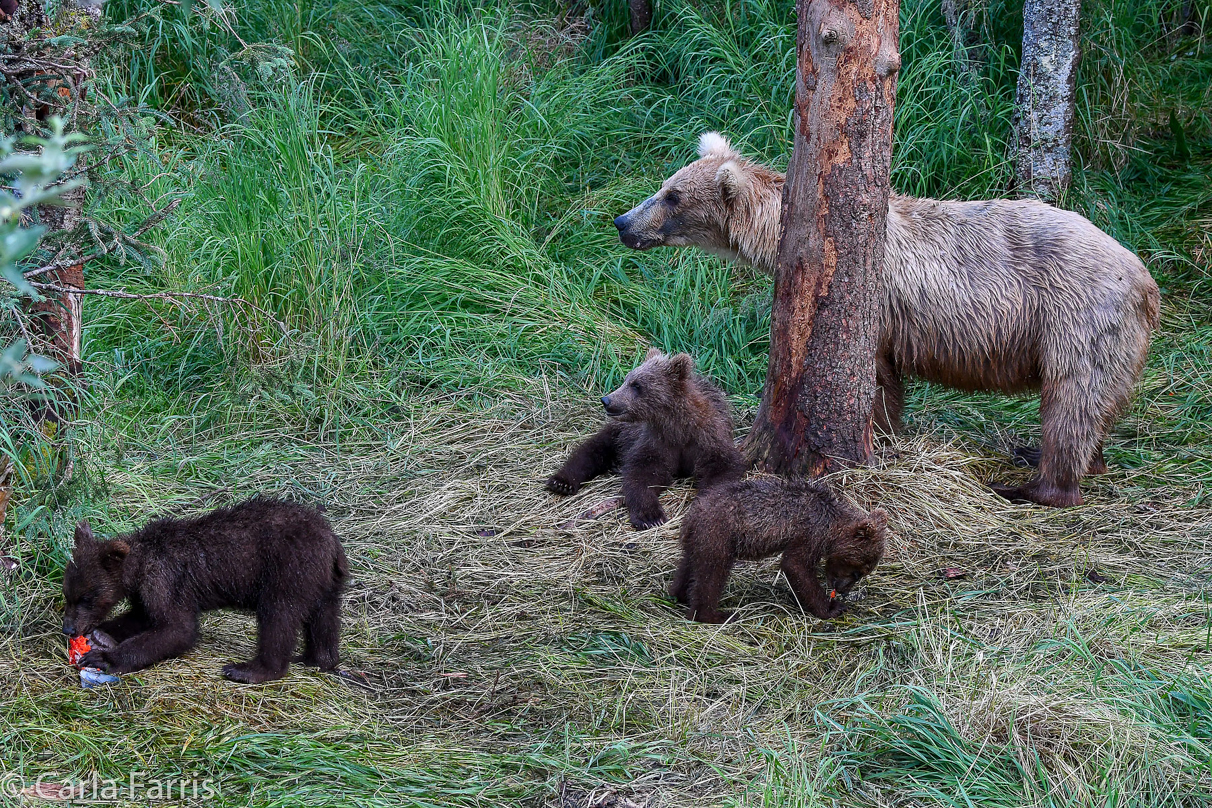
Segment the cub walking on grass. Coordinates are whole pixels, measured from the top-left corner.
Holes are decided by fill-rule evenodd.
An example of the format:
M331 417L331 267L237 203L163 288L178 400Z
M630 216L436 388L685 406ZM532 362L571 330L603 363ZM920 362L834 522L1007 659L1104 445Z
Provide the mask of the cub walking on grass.
M842 597L877 565L884 551L887 515L881 508L866 513L836 494L823 482L764 476L724 483L698 495L684 518L681 531L682 557L669 593L688 608L689 618L706 623L721 623L729 616L717 609L724 585L736 560L756 560L782 552L781 567L802 607L822 619L837 617L845 609ZM818 579L816 567L823 558L829 592L827 596Z
M238 682L259 683L285 676L302 628L305 639L305 653L296 661L330 671L339 663L340 600L349 569L343 547L324 516L316 509L285 501L257 498L192 519L160 518L134 533L105 541L95 539L86 521L76 527L74 554L64 573L65 618L62 631L72 637L100 629L118 643L108 650L93 649L81 658L80 665L119 674L135 671L187 652L197 642L199 613L226 607L254 610L258 623L258 652L251 661L223 666L225 676ZM104 619L123 598L129 600L129 610L111 620Z
M693 359L684 353L667 356L655 348L649 351L644 362L628 374L619 388L601 399L609 420L605 427L575 450L561 468L546 483L547 490L564 495L574 494L585 482L617 466L623 478L623 493L632 526L643 531L667 521L658 494L678 476L693 476L699 489L743 475L745 463L733 440L733 423L729 405L719 388L694 372Z

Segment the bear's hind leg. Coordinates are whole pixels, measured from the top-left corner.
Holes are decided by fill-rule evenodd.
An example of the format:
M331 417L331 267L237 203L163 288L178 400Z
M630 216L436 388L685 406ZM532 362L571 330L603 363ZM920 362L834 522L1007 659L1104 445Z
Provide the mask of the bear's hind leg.
M701 623L716 624L725 622L732 616L718 609L719 600L733 564L733 560L729 556L712 553L696 552L690 563L687 615L690 619Z
M1087 475L1099 475L1106 474L1108 471L1103 452L1103 443L1101 440L1098 446L1087 470Z
M671 594L686 606L688 619L706 623L722 623L728 619L728 615L719 611L718 604L725 583L735 562L730 547L728 527L716 520L701 517L705 515L693 509L682 526L682 558L671 589Z
M341 594L338 590L324 596L308 618L304 625L304 654L294 660L302 664L317 667L321 670L334 670L339 662L339 633Z
M669 594L679 603L684 605L689 603L688 595L690 584L690 563L688 553L684 550L670 585Z
M301 614L304 610L296 603L281 596L273 596L263 592L261 603L257 610L258 626L258 651L256 656L248 662L227 664L223 668L223 675L234 681L251 684L275 680L285 675L294 652L302 622Z
M1044 383L1041 390L1040 411L1042 442L1038 471L1032 480L1025 485L1017 487L996 484L991 487L995 492L1012 502L1027 502L1054 507L1077 506L1083 503L1079 483L1101 442L1105 416L1095 397L1096 385L1087 378L1063 378L1057 381Z
M1017 466L1037 468L1040 462L1042 452L1039 448L1031 446L1017 446L1012 449L1011 454L1012 459ZM1107 473L1108 469L1103 454L1103 445L1101 441L1087 469L1086 475L1101 475Z
M1040 448L1026 445L1012 447L1011 454L1012 460L1016 466L1038 468L1042 453Z

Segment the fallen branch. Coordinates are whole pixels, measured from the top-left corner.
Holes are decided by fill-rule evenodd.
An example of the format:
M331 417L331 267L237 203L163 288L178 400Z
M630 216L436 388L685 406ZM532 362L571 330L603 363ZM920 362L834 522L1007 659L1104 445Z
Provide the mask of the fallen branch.
M286 325L260 307L240 297L225 297L202 293L182 292L134 293L123 290L84 289L31 281L31 285L40 291L47 291L69 295L88 295L133 300L163 300L174 303L180 303L182 299L195 299L211 302L246 306L273 322L285 336L288 332Z
M0 456L0 541L4 536L4 527L8 505L11 497L13 485L11 480L12 474L12 467L7 457Z
M624 503L624 498L620 496L612 497L600 502L579 514L575 517L560 524L559 528L563 530L568 530L575 526L578 522L585 521L594 520L619 507Z
M103 245L97 250L85 256L56 262L23 272L23 277L28 280L50 272L80 265L105 255L119 246L123 240L135 240L160 223L179 207L182 199L176 198L164 207L154 212L131 234L121 233L115 236L113 240Z

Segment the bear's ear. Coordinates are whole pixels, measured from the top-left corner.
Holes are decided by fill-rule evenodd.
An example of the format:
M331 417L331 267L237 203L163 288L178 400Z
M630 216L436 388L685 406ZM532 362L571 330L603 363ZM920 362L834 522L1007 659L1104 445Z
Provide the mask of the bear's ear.
M120 540L112 540L105 543L101 551L101 560L102 564L106 569L113 570L119 569L126 558L130 551L130 547L127 542Z
M78 547L88 542L92 541L94 537L89 524L87 520L81 520L77 525L75 529L74 540L76 546Z
M888 520L886 512L882 509L876 508L869 515L860 522L856 530L856 537L865 541L882 540L883 535L887 528Z
M700 158L715 157L723 159L728 159L738 156L727 139L717 132L706 132L700 136L698 152Z
M692 357L685 353L679 353L669 358L669 366L679 380L687 380L693 372L694 364Z
M648 351L645 357L644 361L646 362L664 356L663 352L659 348L651 347Z
M720 189L721 196L726 203L731 204L747 190L749 184L749 180L741 166L734 160L729 160L720 166L716 174L716 181Z

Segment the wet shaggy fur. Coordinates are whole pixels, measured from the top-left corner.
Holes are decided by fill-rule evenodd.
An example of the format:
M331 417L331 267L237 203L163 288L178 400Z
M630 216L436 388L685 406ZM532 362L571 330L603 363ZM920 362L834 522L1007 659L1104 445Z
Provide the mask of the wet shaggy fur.
M76 527L74 554L64 574L65 615L63 633L74 636L101 629L118 643L109 650L92 649L80 663L118 674L135 671L187 652L197 641L200 612L229 607L254 611L258 624L258 651L252 661L224 666L223 674L237 682L257 683L285 676L302 628L305 641L304 654L296 661L331 671L339 662L340 600L349 569L342 546L323 514L312 508L284 501L254 499L195 518L155 520L137 532L107 541L96 540L86 522ZM129 600L129 610L111 620L104 619L123 598Z
M1078 214L1030 200L940 201L891 195L889 206L877 376L880 387L874 413L876 424L888 432L900 426L904 377L918 377L963 390L1014 393L1039 390L1042 447L1019 455L1038 467L1037 475L1022 488L994 487L1007 498L1057 506L1081 504L1079 481L1085 474L1105 471L1102 448L1109 429L1127 405L1145 362L1151 332L1159 323L1159 287L1136 256ZM778 246L783 175L747 160L716 133L702 136L699 159L668 178L658 193L615 220L623 244L636 249L664 246L694 246L774 272Z
M665 523L666 517L658 498L675 477L693 476L700 489L743 475L744 462L733 440L733 423L730 409L722 392L715 385L693 372L693 360L686 353L667 356L652 348L643 363L629 373L619 388L601 399L609 420L597 434L577 447L558 472L547 479L547 490L564 495L575 493L583 483L615 467L621 472L624 498L632 526L642 530Z
M717 609L722 590L736 560L755 560L782 553L781 568L802 608L823 619L836 617L845 609L843 598L859 579L871 573L884 553L887 516L880 508L868 514L837 495L824 482L764 476L724 483L698 495L683 520L681 535L682 557L670 588L670 594L686 607L690 619L717 624L728 617ZM817 576L817 567L823 558L827 585L834 597L826 594Z

